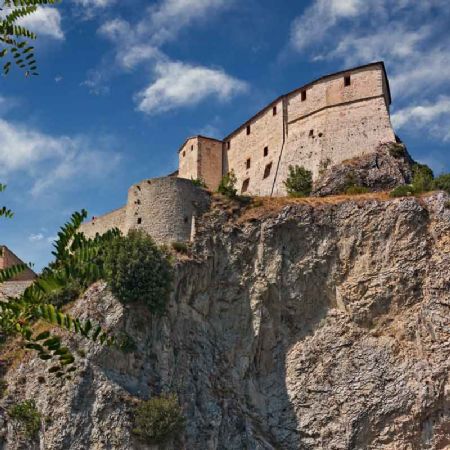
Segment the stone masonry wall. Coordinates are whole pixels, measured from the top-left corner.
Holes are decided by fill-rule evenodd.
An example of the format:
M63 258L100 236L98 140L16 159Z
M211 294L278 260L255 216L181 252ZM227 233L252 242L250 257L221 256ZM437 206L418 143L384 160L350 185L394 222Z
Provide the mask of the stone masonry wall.
M94 238L97 233L102 234L106 231L114 228L118 228L122 233L126 234L127 231L125 227L126 210L126 206L125 206L111 212L95 218L81 225L80 231L84 233L86 237L90 238Z
M243 127L226 139L224 143L224 173L233 170L237 178L237 188L239 193L249 193L256 195L269 195L271 191L279 157L283 143L283 103L281 100L267 109L256 118L248 123L251 132L247 135L247 126ZM243 188L245 179L249 181L246 192ZM250 167L247 166L250 159Z
M166 243L176 241L186 241L190 240L193 225L192 224L193 218L205 211L209 205L209 194L203 189L197 187L189 180L173 177L160 178L145 180L131 187L128 192L128 198L126 218L126 230L135 229L142 229L151 235L157 243Z
M198 137L193 137L188 139L181 148L178 153L179 159L179 172L178 176L181 178L192 179L199 179L199 158Z
M213 191L217 190L222 177L222 154L223 146L222 141L219 141L202 137L198 137L198 148L199 170L199 176L206 184L209 189Z

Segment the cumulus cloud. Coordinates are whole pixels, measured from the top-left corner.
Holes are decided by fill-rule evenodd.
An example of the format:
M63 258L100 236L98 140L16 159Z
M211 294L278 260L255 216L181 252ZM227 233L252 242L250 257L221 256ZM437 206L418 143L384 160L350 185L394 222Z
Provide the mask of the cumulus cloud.
M247 85L219 68L213 68L175 61L165 54L161 48L164 44L177 38L181 30L198 21L209 19L214 14L229 7L234 2L229 0L163 0L148 9L141 20L134 24L129 23L121 18L115 18L106 22L99 28L98 33L112 42L115 46L115 59L118 67L123 70L130 71L145 63L153 75L153 79L148 86L135 95L137 110L149 114L158 114L180 107L197 104L207 97L217 97L221 102L247 90ZM84 83L93 91L104 85L104 81L101 70L91 74Z
M178 62L158 63L155 69L157 79L137 95L138 103L138 110L150 114L154 114L171 110L181 106L195 105L210 96L215 96L222 101L226 101L233 96L246 90L247 86L244 82L231 77L221 70L198 66L194 66Z
M42 241L44 239L44 235L42 233L39 233L35 234L31 234L28 238L29 241L31 242L35 242Z
M17 23L27 28L40 36L47 36L59 40L64 39L64 34L61 28L61 15L57 8L44 6L38 7L37 11L32 14L19 19Z
M399 110L392 116L392 121L394 126L399 129L409 126L417 130L426 130L430 133L437 135L445 141L450 141L450 96L440 96L436 101L407 107Z
M32 183L31 192L35 197L47 193L56 186L60 189L70 183L78 183L82 180L96 179L109 174L117 165L120 159L120 154L113 152L93 149L93 144L85 137L52 136L0 118L0 176L4 179L11 175L26 174Z

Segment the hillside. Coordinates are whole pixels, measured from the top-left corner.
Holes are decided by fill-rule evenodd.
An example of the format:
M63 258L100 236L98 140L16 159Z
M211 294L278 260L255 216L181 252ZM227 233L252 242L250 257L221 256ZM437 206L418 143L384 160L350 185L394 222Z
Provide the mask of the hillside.
M164 317L152 317L144 307L124 307L111 295L103 282L96 283L71 308L73 314L98 320L113 333L122 333L133 344L125 351L88 344L72 383L50 377L40 378L43 363L30 354L17 362L7 375L9 389L4 404L33 397L45 420L45 432L40 435L40 448L59 449L256 449L445 449L450 445L449 413L450 309L450 214L448 194L436 193L418 198L389 199L383 194L303 200L263 199L247 207L216 197L211 211L202 217L191 254L181 256L175 266L174 290ZM176 392L187 419L185 432L166 447L145 446L131 433L133 409L138 400L160 392ZM21 442L3 413L2 449L39 448L39 442Z

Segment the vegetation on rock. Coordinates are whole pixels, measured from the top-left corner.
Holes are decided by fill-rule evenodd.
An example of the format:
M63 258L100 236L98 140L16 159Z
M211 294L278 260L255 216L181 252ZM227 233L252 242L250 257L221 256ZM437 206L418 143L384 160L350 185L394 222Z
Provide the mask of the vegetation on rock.
M289 165L289 175L284 183L287 192L289 196L294 197L302 197L309 196L312 190L312 172L306 169L302 166L295 166Z
M218 193L219 193L229 198L235 198L237 194L237 190L235 186L236 186L237 180L236 175L235 175L233 170L231 170L231 171L224 175L221 180L218 189Z
M141 230L133 230L126 236L117 236L111 243L105 255L104 267L105 271L105 278L112 292L121 302L130 303L141 301L145 303L151 312L160 313L164 311L171 290L172 268L167 254L158 247L151 237Z
M434 188L436 189L445 191L450 194L450 173L446 173L448 174L443 174L434 179Z
M10 407L8 411L10 418L16 422L19 427L19 432L29 439L34 438L39 432L41 424L41 415L37 409L34 400L27 400L15 404Z
M141 403L137 408L135 412L135 426L134 433L138 435L145 442L151 444L162 444L166 442L171 438L177 437L183 429L185 421L182 410L179 404L176 396L171 394L154 397Z
M202 188L207 188L207 186L205 182L202 178L191 178L192 183L196 186Z

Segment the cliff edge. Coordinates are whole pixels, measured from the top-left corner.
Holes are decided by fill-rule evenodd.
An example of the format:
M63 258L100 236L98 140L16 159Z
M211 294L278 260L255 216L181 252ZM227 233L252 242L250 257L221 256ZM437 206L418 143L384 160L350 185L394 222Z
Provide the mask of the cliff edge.
M38 380L44 363L28 354L8 372L9 391L4 403L32 397L43 415L48 418L38 443L21 442L4 414L1 432L2 448L91 449L158 449L141 444L132 433L132 409L137 400L162 392L177 392L187 420L182 440L169 443L166 449L212 450L377 449L444 449L450 447L450 296L450 221L449 196L441 192L418 198L391 199L377 194L350 198L294 200L268 199L240 210L240 206L216 199L211 211L199 221L192 255L176 262L173 294L164 317L152 317L144 307L125 307L111 295L103 282L94 284L72 307L72 314L96 319L113 332L125 333L136 345L127 352L86 343L86 354L81 357L74 380L65 383L50 376Z

